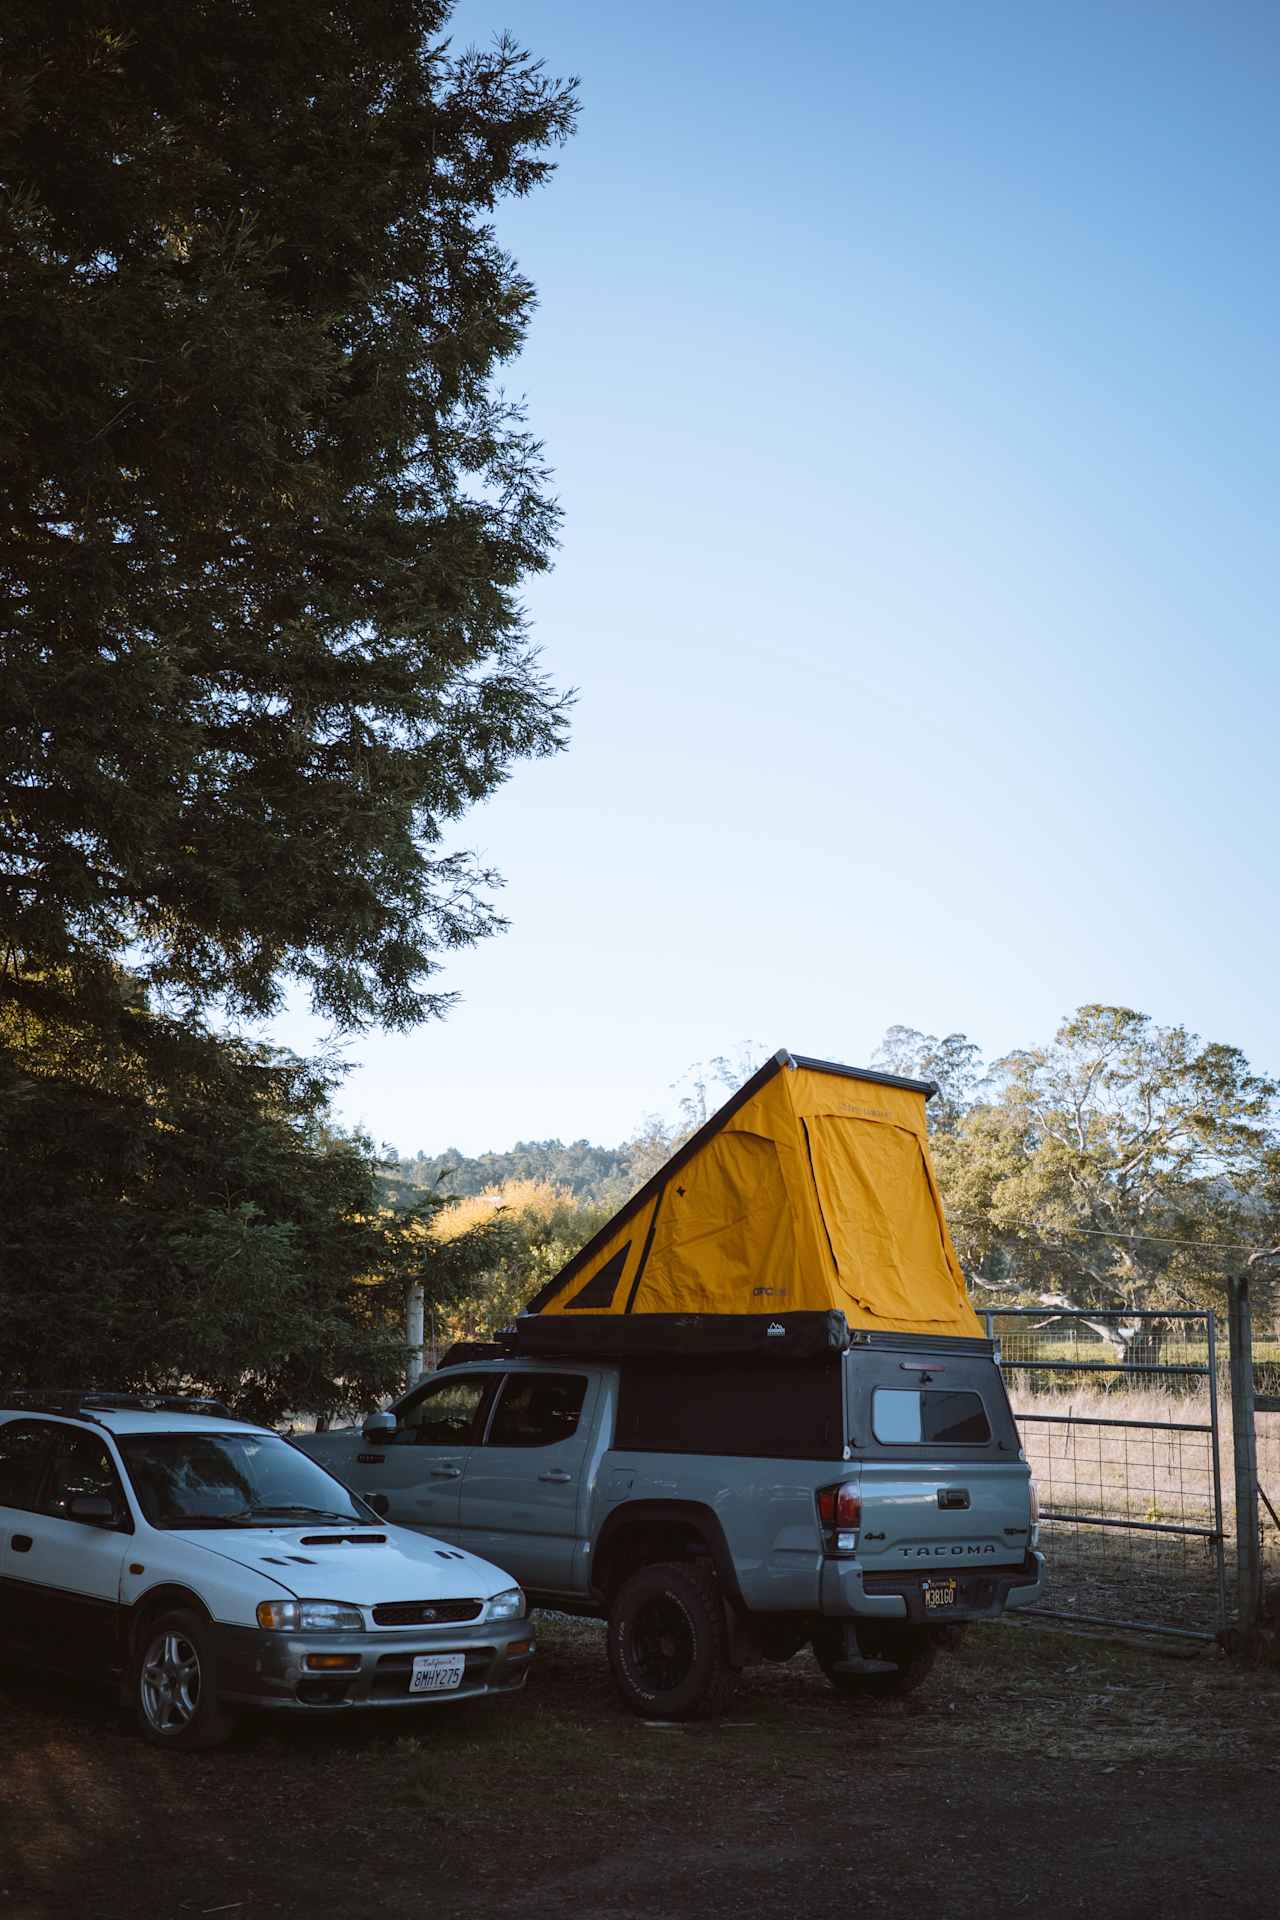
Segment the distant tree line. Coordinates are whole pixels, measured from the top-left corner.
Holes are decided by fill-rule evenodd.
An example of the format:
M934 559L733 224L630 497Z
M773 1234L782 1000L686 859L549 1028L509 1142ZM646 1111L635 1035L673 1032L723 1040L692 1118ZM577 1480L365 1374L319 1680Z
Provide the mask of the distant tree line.
M412 1187L438 1190L446 1196L462 1198L484 1194L516 1182L551 1186L580 1204L620 1204L634 1188L634 1157L628 1145L606 1149L581 1139L568 1145L557 1140L518 1142L507 1151L493 1150L467 1157L454 1148L432 1155L421 1152L395 1162L395 1172Z

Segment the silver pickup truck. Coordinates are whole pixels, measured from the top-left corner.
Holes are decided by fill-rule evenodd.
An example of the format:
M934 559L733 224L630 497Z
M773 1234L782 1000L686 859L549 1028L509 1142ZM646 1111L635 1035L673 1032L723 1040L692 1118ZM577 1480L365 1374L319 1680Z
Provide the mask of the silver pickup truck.
M855 1335L846 1352L784 1368L723 1359L593 1360L526 1358L472 1345L361 1428L300 1436L296 1443L399 1523L454 1543L505 1569L538 1606L606 1618L612 1671L626 1704L645 1716L677 1719L715 1711L733 1671L762 1659L785 1660L809 1643L832 1686L849 1694L906 1693L928 1675L942 1628L1036 1604L1042 1576L1035 1492L990 1343L879 1333Z

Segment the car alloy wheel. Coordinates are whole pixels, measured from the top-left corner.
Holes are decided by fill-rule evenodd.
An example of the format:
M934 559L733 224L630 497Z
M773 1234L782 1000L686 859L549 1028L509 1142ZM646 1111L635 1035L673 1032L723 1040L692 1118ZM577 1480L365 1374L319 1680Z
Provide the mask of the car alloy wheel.
M180 1732L194 1720L199 1708L201 1684L201 1669L198 1651L189 1638L171 1626L167 1626L152 1638L142 1659L140 1675L140 1702L147 1722L158 1735L170 1737Z

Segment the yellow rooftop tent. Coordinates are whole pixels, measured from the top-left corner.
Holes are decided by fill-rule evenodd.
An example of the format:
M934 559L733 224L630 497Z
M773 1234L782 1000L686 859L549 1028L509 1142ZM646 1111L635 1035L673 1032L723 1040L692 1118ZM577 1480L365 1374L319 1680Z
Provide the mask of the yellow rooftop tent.
M783 1050L766 1063L539 1293L516 1324L525 1346L546 1348L559 1338L578 1350L624 1332L619 1317L632 1316L628 1337L673 1316L771 1316L779 1334L789 1325L779 1315L843 1315L848 1328L944 1337L982 1337L947 1229L928 1149L925 1104L935 1085L792 1055Z

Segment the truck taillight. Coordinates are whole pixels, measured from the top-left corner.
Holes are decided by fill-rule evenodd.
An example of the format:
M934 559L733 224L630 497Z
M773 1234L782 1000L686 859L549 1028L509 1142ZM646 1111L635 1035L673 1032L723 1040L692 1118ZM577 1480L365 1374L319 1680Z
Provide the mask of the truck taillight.
M1038 1546L1040 1529L1040 1510L1037 1484L1035 1478L1031 1477L1028 1484L1030 1517L1029 1543L1033 1548Z
M857 1483L848 1482L818 1490L816 1496L819 1519L824 1532L826 1549L830 1552L856 1552L861 1518L861 1501Z

